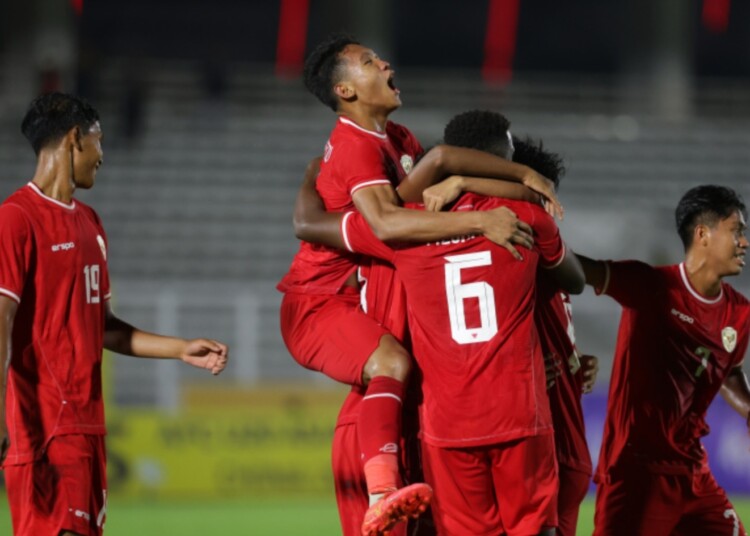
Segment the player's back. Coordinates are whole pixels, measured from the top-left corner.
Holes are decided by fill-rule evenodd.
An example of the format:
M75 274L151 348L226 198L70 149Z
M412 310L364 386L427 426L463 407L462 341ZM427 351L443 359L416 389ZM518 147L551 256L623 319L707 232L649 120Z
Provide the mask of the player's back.
M481 237L469 236L397 250L393 259L407 291L410 329L415 357L419 363L424 378L423 439L437 446L466 446L490 444L551 431L548 401L546 397L543 365L533 315L535 279L540 249L523 250L524 260L518 261L506 250ZM565 253L555 224L541 208L527 203L466 195L459 200L454 210L486 210L507 205L536 230L538 242L547 262L553 263Z

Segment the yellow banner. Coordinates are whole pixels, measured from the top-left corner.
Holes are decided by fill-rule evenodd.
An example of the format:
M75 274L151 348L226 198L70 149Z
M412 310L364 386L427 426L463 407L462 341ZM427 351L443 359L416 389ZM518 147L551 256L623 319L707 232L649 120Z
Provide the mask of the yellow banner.
M188 394L185 411L175 415L138 411L111 411L108 417L108 485L111 495L138 498L225 498L246 496L295 495L319 495L333 490L331 471L331 441L336 417L345 393L339 390L330 391L301 390L287 387L273 390L223 392Z

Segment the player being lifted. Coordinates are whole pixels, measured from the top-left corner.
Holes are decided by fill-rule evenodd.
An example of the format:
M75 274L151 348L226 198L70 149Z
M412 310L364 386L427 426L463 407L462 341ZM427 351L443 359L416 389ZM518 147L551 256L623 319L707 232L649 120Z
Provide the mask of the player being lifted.
M410 370L410 356L392 335L358 309L358 289L355 276L357 258L332 249L303 243L290 269L277 288L285 293L281 310L281 333L291 354L303 366L320 371L338 381L367 388L358 415L358 437L371 505L364 519L363 534L380 534L405 516L418 514L429 500L430 488L420 483L399 490L398 443L404 384ZM401 104L390 65L370 50L348 37L334 36L317 47L305 63L305 82L309 90L340 116L326 146L317 186L327 210L339 212L356 208L381 239L424 241L471 233L481 234L512 249L508 239L519 232L517 217L506 210L452 214L431 214L407 210L399 206L401 200L418 200L425 185L406 177L423 149L407 129L387 119ZM424 156L424 166L433 166L432 181L454 172L522 181L555 201L550 183L530 169L488 154L470 150L434 151Z
M581 257L587 281L600 294L607 294L623 306L616 348L603 441L595 478L597 485L595 536L742 535L746 533L724 490L718 486L712 474L700 438L709 432L705 419L707 409L720 389L746 421L750 414L750 390L741 367L747 347L750 328L750 303L723 279L741 273L747 248L745 204L733 190L721 186L705 185L688 190L676 208L676 228L686 250L683 263L655 268L639 261L601 262Z
M0 399L0 435L3 439L1 453L15 536L64 535L101 535L105 518L107 493L104 438L105 430L101 371L103 347L118 353L141 357L172 358L220 374L227 362L227 346L209 339L186 340L143 332L119 319L111 310L106 235L95 211L74 197L75 189L91 189L102 160L102 132L97 111L82 99L54 92L34 99L23 121L22 130L38 157L35 176L0 205L0 362L0 379L3 389Z

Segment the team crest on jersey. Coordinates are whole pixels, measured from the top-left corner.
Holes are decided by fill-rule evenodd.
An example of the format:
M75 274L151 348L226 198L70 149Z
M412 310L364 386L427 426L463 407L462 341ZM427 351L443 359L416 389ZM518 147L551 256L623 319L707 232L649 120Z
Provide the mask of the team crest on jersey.
M105 241L101 235L97 235L97 241L102 253L103 257L106 262L107 259L107 254Z
M726 327L721 331L723 345L727 352L731 352L735 349L737 341L737 333L735 329L731 327Z
M401 157L400 161L402 168L406 174L409 174L413 168L414 164L413 159L410 155L403 154Z

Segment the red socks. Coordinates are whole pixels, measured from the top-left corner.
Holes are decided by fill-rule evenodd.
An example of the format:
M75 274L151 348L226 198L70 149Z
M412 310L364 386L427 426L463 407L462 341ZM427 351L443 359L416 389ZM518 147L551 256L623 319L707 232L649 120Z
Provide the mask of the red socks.
M400 488L400 480L398 466L398 455L401 433L401 423L402 403L405 388L403 382L387 376L377 376L370 381L361 404L357 426L357 430L365 476L368 488L368 493L373 494Z

